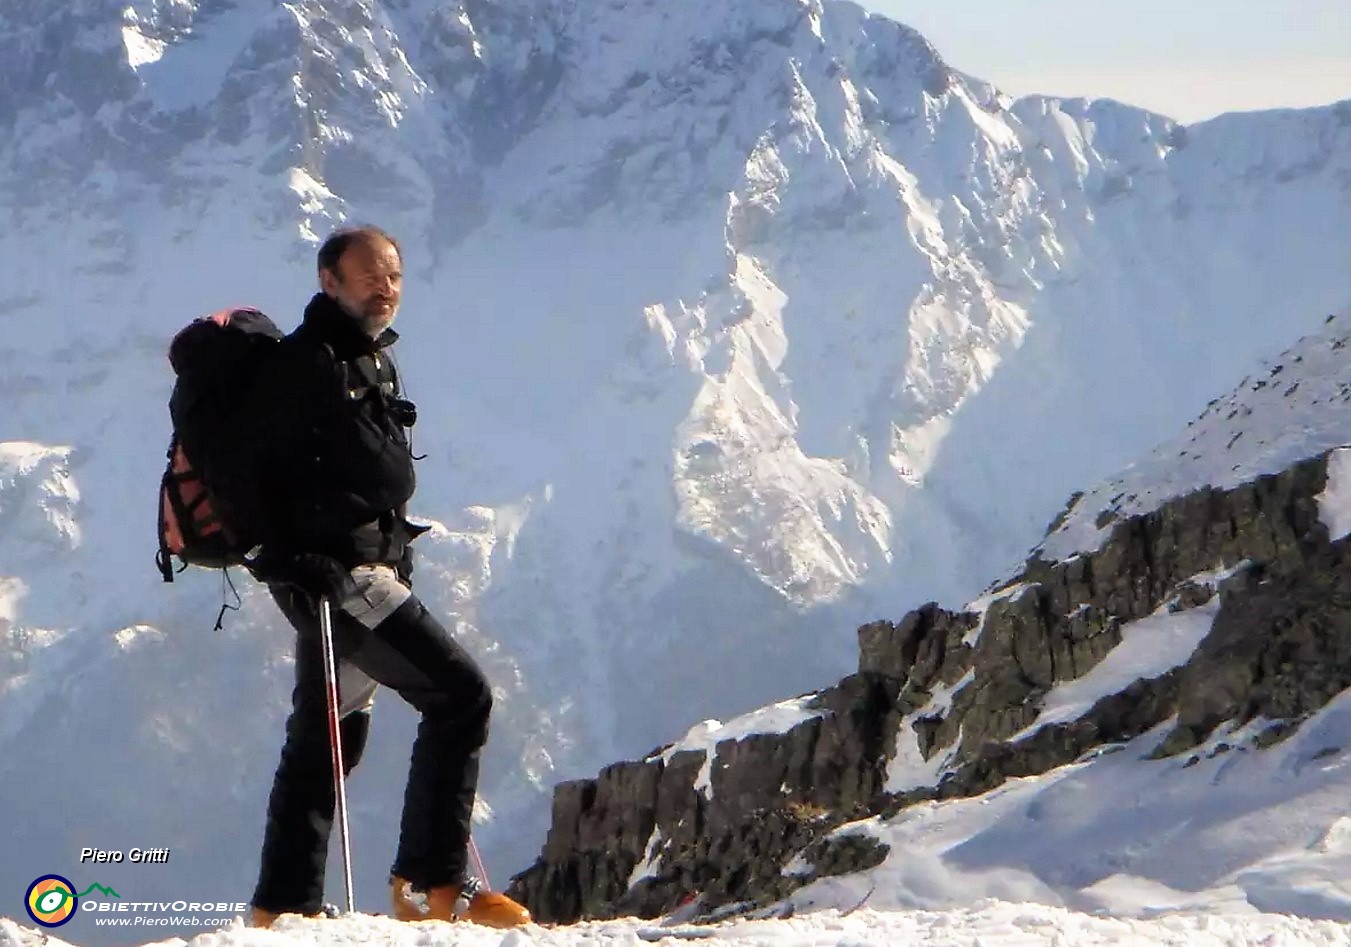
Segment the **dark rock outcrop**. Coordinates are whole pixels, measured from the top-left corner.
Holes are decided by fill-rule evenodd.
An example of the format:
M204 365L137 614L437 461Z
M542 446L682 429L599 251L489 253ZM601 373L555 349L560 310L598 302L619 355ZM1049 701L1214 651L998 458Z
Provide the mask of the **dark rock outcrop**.
M849 821L897 812L916 801L977 795L1012 777L1038 774L1173 722L1157 753L1193 752L1222 725L1271 720L1266 740L1278 739L1351 683L1351 557L1346 542L1331 542L1316 500L1326 485L1328 454L1231 490L1205 489L1169 502L1150 514L1118 521L1100 550L1061 561L1030 559L1019 575L990 593L984 614L949 612L930 602L894 624L882 620L859 629L859 672L803 703L813 716L784 732L720 741L710 765L707 794L698 789L705 752L667 748L641 762L612 765L596 779L567 783L556 790L551 833L538 863L515 879L511 889L544 922L622 914L661 915L691 900L706 915L767 906L813 878L870 868L886 856L885 846L859 833L831 833ZM1210 631L1186 662L1102 697L1077 717L1034 728L1045 696L1059 683L1083 677L1113 651L1132 621L1201 607L1215 611ZM888 791L888 771L902 740L912 741L937 775L931 783Z
M708 796L694 788L706 761L703 751L657 750L641 763L621 763L607 768L595 779L563 783L555 792L552 827L539 863L513 883L512 893L529 901L537 920L548 922L631 913L653 916L673 909L697 894L709 905L772 899L797 886L779 873L782 863L823 836L823 828L870 813L882 796L888 738L895 732L896 681L873 674L858 674L811 698L805 710L816 716L782 734L760 734L721 743L710 770ZM645 861L655 864L650 874L630 886L633 870ZM848 863L848 856L832 851L832 863Z

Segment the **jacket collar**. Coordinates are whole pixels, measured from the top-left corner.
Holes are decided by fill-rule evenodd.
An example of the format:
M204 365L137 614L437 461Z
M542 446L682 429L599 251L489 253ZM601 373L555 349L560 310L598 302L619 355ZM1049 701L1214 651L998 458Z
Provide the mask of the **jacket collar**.
M387 328L374 339L363 332L357 322L340 307L337 302L321 291L311 299L305 310L302 324L305 329L333 346L335 351L346 357L362 354L370 354L393 345L400 338L393 328Z

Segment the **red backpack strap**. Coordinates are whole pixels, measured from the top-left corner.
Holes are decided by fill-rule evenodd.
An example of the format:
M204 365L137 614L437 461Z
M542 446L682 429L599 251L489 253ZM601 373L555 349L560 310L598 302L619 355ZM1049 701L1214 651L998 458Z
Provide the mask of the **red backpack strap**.
M182 536L180 524L187 515L177 488L175 467L178 445L176 439L171 441L167 454L168 463L161 481L158 517L158 551L156 555L156 564L165 582L172 583L174 571L172 565L173 548L182 549Z
M155 560L165 581L172 582L171 556L175 554L185 557L190 541L195 542L208 534L221 531L225 528L211 505L209 492L199 471L192 467L178 442L175 438L168 449L168 464L161 481L159 523L159 550ZM190 491L183 488L188 484L195 485ZM178 571L185 570L189 562L185 558L184 567Z

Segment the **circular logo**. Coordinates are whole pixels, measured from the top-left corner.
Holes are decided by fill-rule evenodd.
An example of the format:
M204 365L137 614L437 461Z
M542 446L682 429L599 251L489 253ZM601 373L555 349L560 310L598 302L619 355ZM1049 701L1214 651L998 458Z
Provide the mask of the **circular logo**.
M45 927L57 927L69 921L75 914L78 902L73 885L66 879L58 875L50 874L38 878L29 886L25 899L25 904L28 914L36 923Z

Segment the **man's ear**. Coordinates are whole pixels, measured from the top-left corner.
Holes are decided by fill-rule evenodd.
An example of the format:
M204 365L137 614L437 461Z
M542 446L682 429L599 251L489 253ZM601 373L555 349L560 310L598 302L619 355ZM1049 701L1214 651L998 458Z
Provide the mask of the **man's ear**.
M334 295L340 284L338 277L331 269L324 268L320 268L318 272L320 288L325 294L332 296Z

